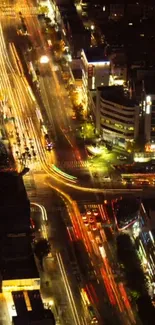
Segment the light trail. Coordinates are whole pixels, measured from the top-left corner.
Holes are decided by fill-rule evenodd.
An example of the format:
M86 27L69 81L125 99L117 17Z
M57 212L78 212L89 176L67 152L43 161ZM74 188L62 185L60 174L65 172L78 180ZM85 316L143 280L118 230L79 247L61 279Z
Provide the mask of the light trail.
M117 304L121 313L122 313L124 308L123 309L123 305L122 302L120 298L118 289L114 279L114 277L112 273L112 271L107 258L105 258L104 261L104 263L107 274L109 281L109 283L113 292L114 295L117 302Z
M42 146L41 142L38 138L38 130L35 129L36 125L32 117L32 120L29 116L33 116L32 110L29 110L29 105L22 87L25 83L25 79L21 78L21 84L15 74L8 57L3 35L2 34L2 29L0 26L0 54L2 57L0 64L4 70L5 80L4 84L9 86L9 95L12 101L12 106L15 111L20 116L19 121L19 128L21 128L22 132L25 130L25 126L23 122L23 117L25 113L29 121L27 122L33 127L31 131L34 137L39 155L40 161L43 168L46 173L56 179L59 183L63 183L68 186L72 187L76 189L88 192L94 192L103 193L111 191L116 193L120 191L122 193L122 189L118 189L106 190L83 187L76 185L68 183L70 179L66 181L66 179L60 179L60 175L58 175L51 169L47 163L46 152ZM109 285L109 279L105 271L102 270L102 275L104 275L104 279L106 284L107 290L110 293L113 304L115 304L118 299L115 287L111 279L111 285ZM72 302L72 298L69 285L67 282L68 281L62 262L61 256L59 256L59 261L64 279L66 284L66 289L68 293L70 301ZM87 248L90 246L89 239L84 230L83 229L82 222L78 221L78 226L82 234L83 239ZM14 84L19 86L19 89L13 92L10 81L8 77L8 73L7 69L9 69L13 76ZM77 220L80 220L81 220L77 205L72 199L70 203L76 216ZM76 324L81 324L77 316L77 312L74 308L74 303L72 307L73 309L73 313L76 320ZM44 210L45 208L39 204L40 210L41 208L43 218L47 217ZM29 87L23 86L29 91L29 97L31 97L31 101L34 102L35 98L30 94ZM141 192L141 190L137 189L139 190L134 190L134 192ZM107 268L107 272L111 275L109 268ZM113 293L114 292L116 296L116 301ZM128 189L123 191L128 193ZM14 95L16 96L16 100L14 100ZM3 61L3 58L5 58L6 62ZM23 115L20 112L22 109ZM91 248L88 249L91 251Z
M125 290L124 287L123 283L120 283L119 285L119 289L121 293L122 297L124 301L124 303L126 307L126 308L128 311L129 316L132 322L132 323L136 324L136 321L133 313L132 310L130 303Z
M46 224L48 219L47 217L47 213L45 207L43 205L33 202L31 202L31 205L34 206L38 207L40 209L43 223L41 226L43 237L44 238L47 240L48 240L48 232Z
M62 254L58 253L56 255L58 263L61 273L65 286L67 295L70 305L71 309L75 324L77 325L81 325L82 324L79 317L74 300L71 289L69 283L64 266L61 255Z
M104 267L103 266L100 270L100 271L102 275L103 279L107 292L109 298L112 305L116 305L116 301L110 285L109 282L109 280L105 271Z
M37 206L41 211L42 216L42 220L45 221L47 221L47 219L48 221L47 214L46 210L44 206L35 202L31 202L31 205Z

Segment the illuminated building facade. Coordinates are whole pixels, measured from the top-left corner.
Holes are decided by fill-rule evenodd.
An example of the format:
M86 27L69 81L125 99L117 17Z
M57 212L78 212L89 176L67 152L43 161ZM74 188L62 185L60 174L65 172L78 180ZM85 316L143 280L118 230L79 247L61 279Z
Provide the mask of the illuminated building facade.
M144 124L144 126L145 138L147 143L150 147L150 152L151 150L155 151L155 94L151 95L152 94L148 95L145 96L145 99L143 103Z
M81 54L82 68L82 75L84 87L88 90L95 90L100 86L107 86L109 85L110 67L110 62L107 57L104 56L104 52L103 48L102 50L98 48L93 48L86 51L82 50Z
M95 113L96 125L96 129L98 133L102 136L104 140L112 142L113 144L117 144L121 145L125 147L128 141L132 141L137 138L139 127L139 107L135 105L136 104L125 96L123 87L119 86L112 86L110 87L98 87L97 92Z

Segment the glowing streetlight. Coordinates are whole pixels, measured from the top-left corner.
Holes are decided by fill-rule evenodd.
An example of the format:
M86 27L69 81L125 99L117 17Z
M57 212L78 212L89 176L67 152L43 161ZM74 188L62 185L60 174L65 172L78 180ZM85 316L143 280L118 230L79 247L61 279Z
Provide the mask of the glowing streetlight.
M93 25L90 26L90 27L93 32L95 30L95 26Z
M49 62L49 57L45 55L43 55L42 57L41 55L40 62L41 64L45 64Z

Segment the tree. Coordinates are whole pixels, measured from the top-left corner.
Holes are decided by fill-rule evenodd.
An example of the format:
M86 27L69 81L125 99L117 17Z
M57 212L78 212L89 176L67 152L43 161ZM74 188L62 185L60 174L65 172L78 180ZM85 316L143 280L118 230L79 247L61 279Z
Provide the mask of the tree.
M153 319L155 319L155 309L153 305L152 304L150 297L148 295L144 295L140 297L139 297L137 301L138 313L141 320L144 325L149 325L153 324Z
M137 254L135 246L129 235L126 234L122 234L117 237L117 252L118 260L124 265L124 269L128 287L129 287L131 291L136 292L137 292L137 295L142 295L147 293L147 283L146 278L141 266L140 261Z
M62 56L63 50L62 43L58 41L54 42L54 44L52 45L52 49L54 53L55 57L55 58L60 60Z
M95 128L93 124L88 122L85 122L81 127L80 135L86 139L90 139L94 138L94 132Z
M56 42L57 38L57 32L56 32L54 27L50 25L48 25L48 28L47 26L46 31L49 36L52 40L54 42Z
M40 6L39 9L39 14L48 14L49 12L49 10L47 6Z
M81 120L80 121L84 119L84 113L83 115L84 112L83 107L81 104L77 106L73 106L73 110L75 114L77 120Z
M50 250L50 246L49 242L45 239L42 239L40 240L35 244L34 251L35 254L39 260L42 267L43 258L49 254Z

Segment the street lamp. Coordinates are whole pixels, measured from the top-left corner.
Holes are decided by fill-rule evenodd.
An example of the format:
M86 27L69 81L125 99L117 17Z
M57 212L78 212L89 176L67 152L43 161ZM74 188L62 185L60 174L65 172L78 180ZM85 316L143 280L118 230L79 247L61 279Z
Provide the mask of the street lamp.
M49 61L49 57L46 55L44 55L40 57L40 63L43 64L47 64Z

